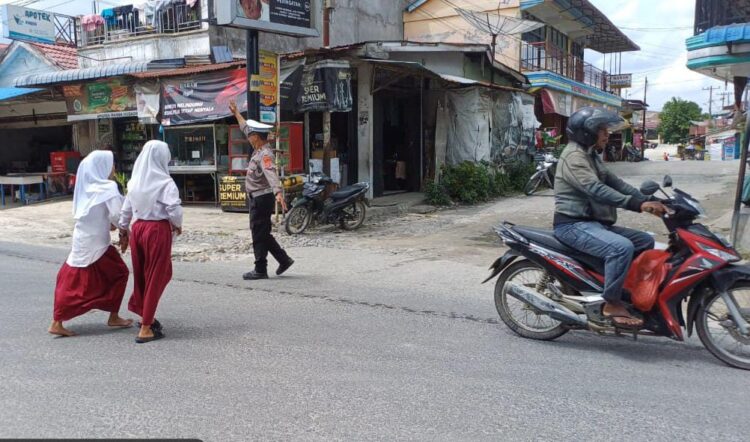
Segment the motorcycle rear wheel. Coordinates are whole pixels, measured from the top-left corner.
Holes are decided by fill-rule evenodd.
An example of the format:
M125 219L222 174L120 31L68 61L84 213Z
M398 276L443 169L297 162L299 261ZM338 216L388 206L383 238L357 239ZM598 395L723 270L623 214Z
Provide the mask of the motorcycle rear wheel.
M296 235L301 234L309 227L312 217L311 211L305 206L298 206L291 209L287 215L285 221L285 230L290 235Z
M719 293L714 293L707 298L697 312L696 323L697 334L707 350L720 360L730 366L741 369L750 370L750 338L741 334L730 317L727 306ZM734 285L729 291L737 302L744 319L750 322L750 282L743 281Z
M366 215L366 209L365 204L361 201L355 201L353 204L342 209L342 217L340 223L341 227L345 230L354 230L360 227L364 222Z
M548 281L555 282L547 272L530 261L522 260L512 264L502 272L496 283L494 297L496 308L502 321L514 332L523 337L538 340L553 340L567 333L569 329L563 326L561 322L542 314L538 314L534 308L507 294L506 284L512 282L523 285L548 296L547 289L537 290L537 286L543 283L545 278L549 278Z

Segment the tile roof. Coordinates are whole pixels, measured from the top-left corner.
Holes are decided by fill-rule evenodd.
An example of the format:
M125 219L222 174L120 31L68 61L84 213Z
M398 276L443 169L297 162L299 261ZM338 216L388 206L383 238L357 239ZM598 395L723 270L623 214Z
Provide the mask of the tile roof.
M41 52L46 58L57 66L64 70L71 69L78 69L79 67L77 49L72 47L37 43L28 43Z

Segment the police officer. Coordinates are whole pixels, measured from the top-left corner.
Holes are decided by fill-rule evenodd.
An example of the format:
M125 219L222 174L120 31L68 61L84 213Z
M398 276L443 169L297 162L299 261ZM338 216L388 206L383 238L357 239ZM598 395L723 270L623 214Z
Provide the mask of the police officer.
M233 100L230 104L230 110L235 116L241 129L245 134L253 149L246 176L246 192L249 200L250 210L250 226L252 234L255 259L255 269L244 274L242 279L249 280L268 279L267 258L269 251L279 264L276 274L281 275L295 262L281 247L272 235L272 223L271 219L275 206L274 201L278 202L285 212L287 208L286 203L283 197L281 183L276 171L273 151L267 140L268 134L273 127L251 120L245 120L238 110Z

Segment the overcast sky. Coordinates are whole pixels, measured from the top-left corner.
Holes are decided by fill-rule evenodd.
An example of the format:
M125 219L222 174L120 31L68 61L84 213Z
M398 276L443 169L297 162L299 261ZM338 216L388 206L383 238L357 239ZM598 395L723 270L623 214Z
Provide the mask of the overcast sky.
M709 79L686 68L686 57L685 40L692 35L695 0L591 0L593 4L601 10L633 40L642 48L640 52L624 53L622 57L622 72L634 74L633 87L622 94L629 98L643 99L645 79L647 75L649 83L647 100L653 110L660 110L663 104L674 96L695 101L704 111L708 110L709 93L701 89L712 85L719 86L720 90L714 90L714 109L721 107L721 98L718 94L724 91L724 83ZM29 7L72 15L91 13L92 0L42 0L29 5ZM602 55L592 51L587 51L585 60L602 69ZM103 9L111 5L132 4L132 0L109 0L100 4ZM0 4L8 3L12 0L0 0ZM733 91L731 83L726 90ZM727 104L733 98L727 97Z

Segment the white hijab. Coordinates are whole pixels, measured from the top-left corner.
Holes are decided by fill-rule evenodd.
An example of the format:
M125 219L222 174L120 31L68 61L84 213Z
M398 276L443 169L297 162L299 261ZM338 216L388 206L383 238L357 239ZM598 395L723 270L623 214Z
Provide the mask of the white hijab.
M128 184L128 197L136 215L151 209L158 201L168 206L178 204L178 200L168 201L167 191L171 186L175 186L174 182L169 173L168 165L171 159L171 153L167 144L157 140L151 140L145 144L142 151L137 158L135 162L131 179Z
M114 157L112 151L94 151L87 156L79 165L76 177L76 183L74 191L73 206L73 216L77 221L89 213L90 209L113 198L122 198L115 182L109 179L111 174L114 162Z

